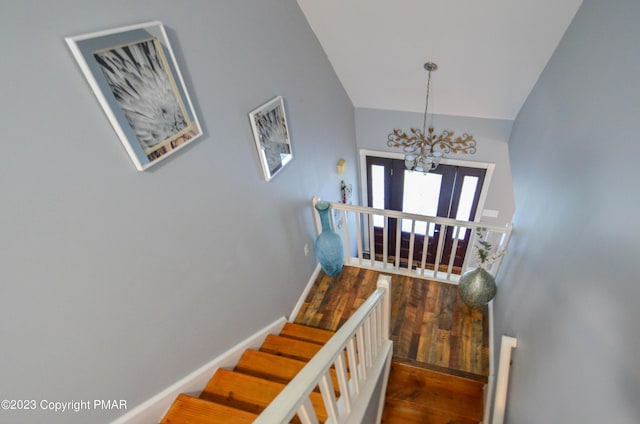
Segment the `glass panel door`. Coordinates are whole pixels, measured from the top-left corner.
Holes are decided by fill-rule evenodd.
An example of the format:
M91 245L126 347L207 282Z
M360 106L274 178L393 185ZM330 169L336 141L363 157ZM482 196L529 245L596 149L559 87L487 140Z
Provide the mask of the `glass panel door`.
M378 209L385 209L385 166L373 164L371 166L371 207ZM383 227L383 217L379 215L374 215L373 220L374 227Z
M367 186L368 206L378 209L392 209L391 203L392 199L392 186L393 160L389 158L371 157L371 156L366 157L367 174ZM374 251L377 260L383 260L383 241L384 219L382 215L374 215L372 219L374 228L374 240L368 240L369 252ZM389 242L387 246L389 256L393 257L395 250L395 241L389 237ZM396 223L394 219L390 219L388 225L388 234L395 234ZM365 230L365 234L368 234L368 230Z
M453 189L453 193L449 216L451 218L464 221L474 221L476 214L479 200L486 172L486 169L465 167L458 167L457 171L456 180ZM455 253L454 266L458 267L462 267L471 232L464 229L459 231L458 236L458 241ZM455 234L454 229L449 229L446 239L443 257L443 262L448 263L453 245Z
M435 173L427 173L405 170L404 175L402 212L431 216L437 216L438 207L443 176ZM415 232L424 235L426 231L426 222L416 222L415 228ZM411 220L403 220L402 227L402 232L411 232ZM432 225L428 231L431 238L434 234L434 229Z
M368 207L396 210L425 216L453 218L464 221L472 221L475 216L486 170L482 168L463 167L441 164L437 169L425 174L415 171L406 170L402 160L367 156ZM435 264L437 244L441 229L439 225L428 225L423 221L416 221L414 228L414 264L421 262L423 246L427 242L427 263ZM401 224L400 254L404 261L408 256L412 221L404 218ZM470 234L465 230L459 230L454 265L461 268ZM383 241L382 234L384 223L382 216L373 216L376 257L382 258ZM396 252L396 219L390 218L388 224L388 250L389 260L393 260ZM448 264L453 244L454 231L449 227L445 236L445 245L440 260L441 264Z
M410 171L405 168L404 161L393 160L393 169L391 209L434 217L448 217L456 173L456 167L441 164L437 169L425 174L418 171ZM441 229L439 225L430 225L426 234L427 222L415 221L414 238L413 262L420 264L422 257L423 245L427 244L427 263L434 263L437 252L437 241ZM403 220L400 244L400 257L408 259L410 248L411 228L412 224L411 220Z

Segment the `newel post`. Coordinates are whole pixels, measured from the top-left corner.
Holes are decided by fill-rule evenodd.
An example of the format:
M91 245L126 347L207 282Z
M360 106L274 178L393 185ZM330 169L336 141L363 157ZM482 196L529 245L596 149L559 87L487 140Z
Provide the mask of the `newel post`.
M390 328L391 306L391 275L379 275L377 282L377 288L382 289L386 292L382 299L382 337L385 341L390 339Z
M322 228L319 214L316 209L315 206L320 200L319 196L314 196L312 199L312 210L313 212L316 229L316 234L318 235L322 232Z

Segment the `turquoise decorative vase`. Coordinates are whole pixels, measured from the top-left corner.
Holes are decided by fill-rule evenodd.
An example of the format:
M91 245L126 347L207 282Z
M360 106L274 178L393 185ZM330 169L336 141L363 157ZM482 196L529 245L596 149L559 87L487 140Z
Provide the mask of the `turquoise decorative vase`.
M464 303L472 307L480 307L489 303L495 296L497 291L497 287L493 276L483 268L476 268L467 271L461 275L459 282L459 292Z
M320 201L316 203L315 207L319 214L321 222L322 230L321 234L316 238L315 245L316 256L324 272L331 277L337 276L342 270L344 263L344 250L341 238L332 230L329 217L329 203L325 201Z

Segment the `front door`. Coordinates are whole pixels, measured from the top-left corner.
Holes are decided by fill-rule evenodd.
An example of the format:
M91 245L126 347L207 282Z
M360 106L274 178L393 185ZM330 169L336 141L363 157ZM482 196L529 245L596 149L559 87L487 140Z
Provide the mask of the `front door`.
M395 210L422 215L449 218L465 221L474 221L487 169L440 164L438 168L427 173L405 170L404 160L367 156L367 172L368 206L375 208ZM420 263L424 244L428 241L427 264L435 264L437 241L442 230L440 225L430 225L428 229L426 223L416 222L413 231L415 235L414 256L414 263ZM394 257L398 247L401 258L408 258L410 236L413 223L409 220L388 219L388 256ZM467 230L460 230L457 236L458 241L453 265L461 268L470 236ZM383 217L374 217L374 235L375 251L379 253L383 251ZM448 227L444 237L445 243L439 263L448 263L451 254L455 233ZM396 228L401 225L400 246L396 246Z

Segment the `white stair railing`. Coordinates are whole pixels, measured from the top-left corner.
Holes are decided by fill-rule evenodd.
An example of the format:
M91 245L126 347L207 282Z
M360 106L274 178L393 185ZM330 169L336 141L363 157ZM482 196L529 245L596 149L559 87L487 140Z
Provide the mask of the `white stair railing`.
M460 272L476 266L473 251L479 229L484 232L486 240L493 245L492 253L507 249L513 226L489 226L480 222L472 222L413 214L392 210L386 210L339 203L330 203L333 229L342 236L345 247L345 264L349 265L457 284ZM458 248L468 231L470 232L462 264L455 265ZM502 256L486 268L495 277L499 271ZM394 236L396 249L399 254L391 255L388 250L389 240ZM376 251L375 235L382 238L382 248ZM403 233L401 222L412 229ZM395 234L390 234L391 223L395 223ZM320 227L318 214L316 213L316 225L319 233ZM313 207L320 200L315 196L312 202ZM422 239L423 243L417 243L418 239ZM397 249L401 244L404 249ZM428 252L433 256L430 260ZM403 256L402 251L408 252Z
M498 377L495 394L495 401L493 411L493 417L492 424L503 424L505 413L511 362L512 350L517 347L517 339L506 335L502 335L499 363Z
M328 417L325 424L360 423L365 415L371 412L369 408L377 408L377 422L380 423L392 352L392 342L389 338L390 298L390 276L380 276L377 289L360 307L352 316L257 418L254 424L265 424L288 423L297 414L302 424L318 424L318 418L311 403L310 395L318 385ZM330 372L333 366L337 375L340 396L336 397ZM382 391L375 391L378 381L382 381ZM379 399L373 399L374 393L378 393Z

